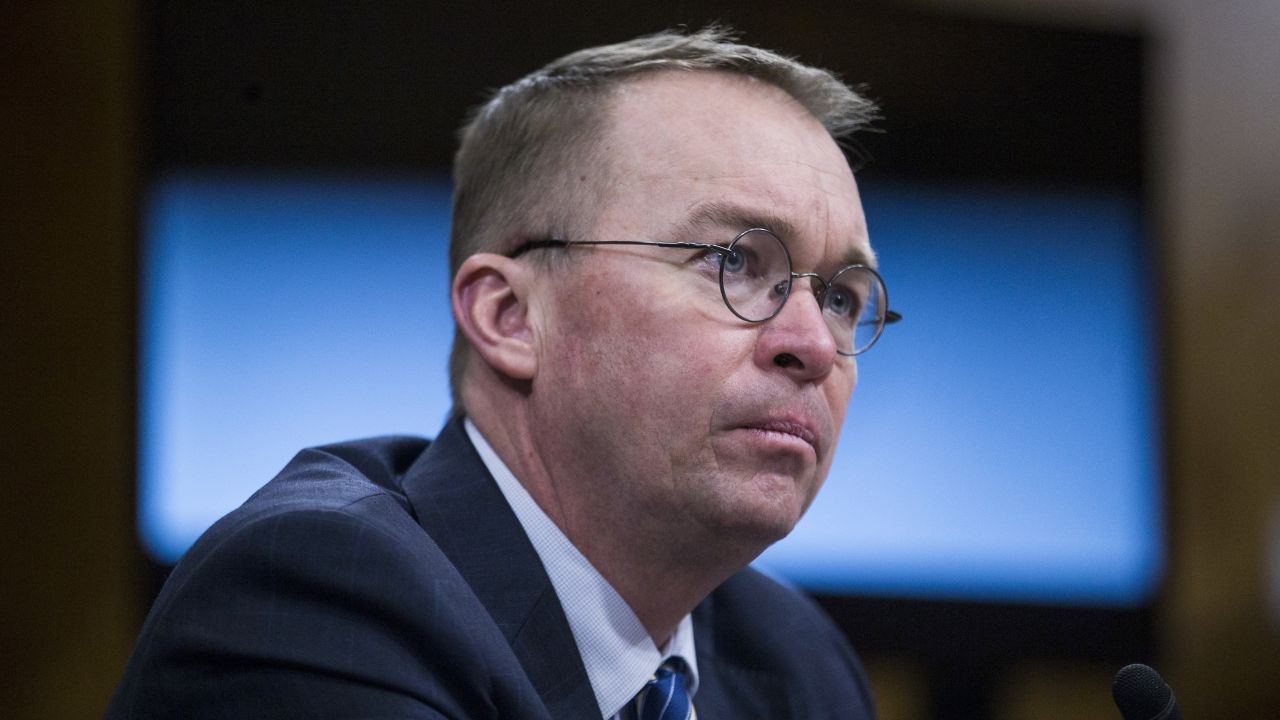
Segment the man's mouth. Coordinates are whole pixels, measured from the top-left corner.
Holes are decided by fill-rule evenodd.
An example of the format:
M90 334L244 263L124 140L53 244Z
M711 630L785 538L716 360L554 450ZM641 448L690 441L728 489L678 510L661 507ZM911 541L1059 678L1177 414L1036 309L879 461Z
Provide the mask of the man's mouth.
M743 429L759 433L763 436L789 443L795 443L797 440L804 443L818 453L818 435L811 425L799 419L789 418L771 418L760 421L754 421L744 425Z

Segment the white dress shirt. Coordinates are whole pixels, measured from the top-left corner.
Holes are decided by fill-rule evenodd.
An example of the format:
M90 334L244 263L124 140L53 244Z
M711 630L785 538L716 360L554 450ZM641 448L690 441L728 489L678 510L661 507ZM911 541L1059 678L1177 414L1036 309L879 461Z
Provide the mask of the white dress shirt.
M698 687L698 673L691 616L685 615L663 649L657 647L629 605L551 520L512 473L471 421L466 419L464 424L469 437L533 545L559 598L599 706L602 719L615 718L646 684L663 661L671 657L680 657L688 665L687 684L691 697Z

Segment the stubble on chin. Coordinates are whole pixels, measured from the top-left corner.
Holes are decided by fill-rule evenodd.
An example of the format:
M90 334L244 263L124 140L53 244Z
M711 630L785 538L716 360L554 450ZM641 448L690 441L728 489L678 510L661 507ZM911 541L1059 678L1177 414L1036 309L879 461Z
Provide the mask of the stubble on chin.
M683 494L686 499L685 514L704 541L723 547L726 552L745 557L747 563L767 547L791 532L816 492L816 468L799 463L782 463L788 467L764 467L748 456L714 449L717 444L713 437L706 445L709 460L697 470L676 475L674 482L686 484Z

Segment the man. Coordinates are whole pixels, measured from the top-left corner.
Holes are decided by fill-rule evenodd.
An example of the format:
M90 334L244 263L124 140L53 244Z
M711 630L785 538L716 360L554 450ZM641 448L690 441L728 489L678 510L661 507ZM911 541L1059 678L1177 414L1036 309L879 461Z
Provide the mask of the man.
M497 93L465 126L455 168L452 301L458 329L451 368L457 415L431 444L412 438L383 438L303 451L278 477L202 537L175 570L153 608L108 717L686 718L731 718L869 718L875 714L860 663L813 603L744 567L766 547L787 534L808 507L827 473L856 373L855 355L871 345L889 317L853 176L835 140L868 121L873 106L825 72L729 40L715 28L690 35L666 33L572 54Z

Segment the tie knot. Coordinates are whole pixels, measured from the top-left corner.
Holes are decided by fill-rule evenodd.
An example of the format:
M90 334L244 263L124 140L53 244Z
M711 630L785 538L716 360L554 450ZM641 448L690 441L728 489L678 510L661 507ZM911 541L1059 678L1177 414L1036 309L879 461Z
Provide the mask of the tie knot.
M637 697L637 719L642 720L695 720L696 716L685 685L684 662L678 658L671 658L664 662Z

